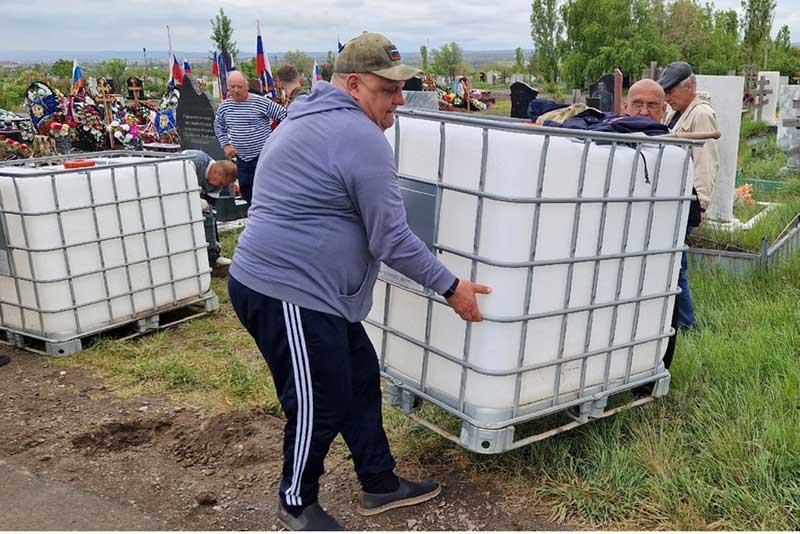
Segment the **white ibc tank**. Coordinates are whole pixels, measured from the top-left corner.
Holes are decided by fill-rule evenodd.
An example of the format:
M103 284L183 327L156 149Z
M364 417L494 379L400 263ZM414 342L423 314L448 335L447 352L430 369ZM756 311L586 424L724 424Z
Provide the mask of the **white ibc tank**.
M667 144L638 145L642 138L631 138L631 146L518 131L498 121L497 128L402 115L399 119L399 136L392 128L385 133L397 155L399 175L441 184L435 252L439 258L456 276L492 286L492 294L478 299L486 321L471 326L459 319L450 308L381 278L376 285L370 320L389 329L368 325L367 330L381 356L385 372L469 415L493 422L543 406L551 406L656 373L666 348L678 273L692 177L685 176L688 154L686 147ZM653 199L630 203L629 198Z
M50 340L60 340L103 329L155 313L160 309L201 296L209 290L210 276L197 180L193 166L184 157L95 157L96 166L71 170L58 166L36 167L0 166L0 207L5 245L0 252L0 323L3 328Z

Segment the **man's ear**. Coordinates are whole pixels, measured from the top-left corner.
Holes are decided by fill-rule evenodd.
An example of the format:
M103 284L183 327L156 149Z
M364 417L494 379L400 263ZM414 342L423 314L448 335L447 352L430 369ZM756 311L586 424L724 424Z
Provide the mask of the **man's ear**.
M358 102L361 89L361 80L358 74L351 73L346 76L345 83L345 87L348 93L352 97Z

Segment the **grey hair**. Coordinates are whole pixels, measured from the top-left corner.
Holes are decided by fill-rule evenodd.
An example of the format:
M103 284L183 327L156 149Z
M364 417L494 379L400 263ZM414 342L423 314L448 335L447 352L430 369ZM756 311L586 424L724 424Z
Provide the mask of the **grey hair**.
M679 87L684 87L690 84L696 85L696 78L694 74L692 74L677 85L681 86Z

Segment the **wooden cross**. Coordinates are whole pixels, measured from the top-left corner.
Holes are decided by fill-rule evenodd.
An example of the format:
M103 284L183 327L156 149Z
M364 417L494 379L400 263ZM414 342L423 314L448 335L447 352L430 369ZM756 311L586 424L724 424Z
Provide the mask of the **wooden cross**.
M769 102L769 98L766 97L774 92L772 90L765 87L771 82L762 75L758 81L756 90L753 92L753 96L757 97L757 120L761 121L763 114L763 107Z
M112 122L111 104L117 100L110 94L111 88L104 77L101 77L98 81L97 90L99 94L96 98L96 102L103 104L105 112L106 127ZM108 135L109 135L110 147L113 147L114 141L112 133L109 130Z
M572 105L580 103L582 103L583 100L580 89L574 89L572 92L571 98L571 102L570 102Z
M756 88L757 77L755 65L750 64L748 67L746 76L747 78L747 84L748 92L753 92Z
M136 83L135 77L128 86L128 90L133 94L134 100L134 106L137 107L139 106L139 98L142 93L142 87Z
M789 128L800 128L800 110L800 100L796 99L793 102L793 109L798 110L795 115L795 117L787 117L782 120L782 126Z
M622 114L622 99L623 79L623 75L621 71L617 68L615 68L613 73L614 79L613 106L613 113L617 115Z

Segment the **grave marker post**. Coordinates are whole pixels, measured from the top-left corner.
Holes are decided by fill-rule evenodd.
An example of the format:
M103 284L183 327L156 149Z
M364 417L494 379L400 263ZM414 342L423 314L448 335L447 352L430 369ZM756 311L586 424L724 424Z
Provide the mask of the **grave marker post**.
M765 88L771 82L762 75L757 82L756 90L752 93L757 99L756 107L757 107L756 119L760 121L763 120L763 109L769 102L768 96L774 92L770 89Z
M128 79L128 87L129 94L133 96L134 104L135 107L139 108L139 99L143 93L143 87L137 83L139 81L134 77Z
M101 77L98 81L97 92L98 90L97 102L104 106L105 126L108 126L112 121L111 105L116 99L110 94L112 89L105 78ZM114 147L114 139L112 134L109 130L108 134L110 143L109 148Z
M614 68L614 89L613 112L615 114L621 114L622 110L622 100L623 78L623 74L618 68Z

